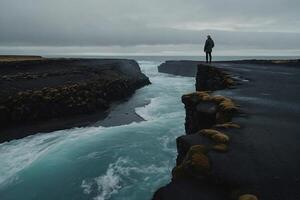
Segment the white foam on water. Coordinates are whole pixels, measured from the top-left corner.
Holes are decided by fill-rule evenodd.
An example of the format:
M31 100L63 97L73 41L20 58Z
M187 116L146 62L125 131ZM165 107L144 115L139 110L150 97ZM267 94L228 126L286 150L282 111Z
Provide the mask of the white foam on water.
M110 167L107 171L105 175L98 177L94 179L98 186L98 193L101 193L95 197L94 200L100 200L109 199L111 196L112 195L118 192L118 191L121 187L120 183L121 179L119 175L115 174L116 173L113 168Z
M156 174L154 175L161 174L167 174L168 169L167 162L162 166L151 165L147 166L142 165L140 166L132 160L128 158L124 158L120 157L115 163L110 163L105 173L105 174L99 176L91 179L86 179L82 180L80 187L82 188L84 194L87 195L92 196L92 199L97 200L106 200L111 198L115 194L119 193L120 190L125 187L131 187L127 184L136 184L139 180L136 179L131 175L136 174L140 175L144 177L143 181L146 182L149 180L151 175Z
M174 138L172 138L168 136L164 136L160 138L160 142L163 147L162 151L173 153L174 153L175 156L176 150L177 149L170 147L170 144L174 142Z
M83 190L84 194L90 194L92 191L92 184L94 184L88 181L84 180L83 179L81 186L81 187Z
M1 161L0 166L0 185L17 173L27 167L50 149L52 145L59 141L59 136L54 134L48 135L46 134L40 137L36 136L37 137L29 137L22 139L0 144L0 153L1 151L0 158Z
M171 155L175 158L177 154L176 142L175 139L181 135L183 135L184 131L184 127L178 128L177 125L175 129L175 127L169 129L166 134L164 134L158 138L159 143L161 144L162 148L161 150L165 152L170 154Z
M99 134L105 128L101 127L91 127L87 128L76 128L67 130L63 130L50 133L46 133L33 135L22 139L16 140L11 141L0 144L0 185L12 183L12 180L14 180L19 172L25 169L44 155L48 153L53 149L66 142L72 142L73 140L77 140L82 137L88 137L94 134Z
M81 188L83 189L83 193L87 195L95 193L97 195L92 198L95 200L102 200L109 199L113 194L118 193L118 190L121 189L121 179L114 169L113 165L110 165L108 169L104 175L94 178L91 180L83 180L81 184Z
M154 119L158 117L157 116L155 112L159 106L160 104L160 97L150 98L150 103L142 107L139 107L135 108L135 112L145 120L149 121Z

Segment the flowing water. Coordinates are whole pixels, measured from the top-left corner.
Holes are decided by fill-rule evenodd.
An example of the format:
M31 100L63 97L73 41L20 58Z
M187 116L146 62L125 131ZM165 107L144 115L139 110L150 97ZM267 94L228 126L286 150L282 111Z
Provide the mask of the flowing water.
M92 199L99 200L112 199L137 200L150 199L156 189L170 181L171 170L175 163L176 151L175 138L184 133L184 109L181 100L182 94L194 91L194 78L187 78L158 73L157 69L158 61L141 61L139 63L143 71L150 79L153 84L138 90L130 100L138 102L149 101L150 103L145 106L136 108L136 113L146 120L145 121L112 127L97 127L77 128L30 136L22 139L0 144L0 200L26 200L41 199L45 200L62 199Z

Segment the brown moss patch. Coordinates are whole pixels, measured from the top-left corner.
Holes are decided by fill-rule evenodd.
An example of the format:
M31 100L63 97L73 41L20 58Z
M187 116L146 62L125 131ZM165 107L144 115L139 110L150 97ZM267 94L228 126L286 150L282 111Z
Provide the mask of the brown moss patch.
M185 163L184 168L185 168L194 174L196 177L201 176L207 174L210 170L210 162L208 158L205 154L199 153L195 153L191 155L190 156L189 160Z
M40 56L26 56L10 55L0 55L0 62L7 62L22 61L38 60L41 60L46 59Z
M212 129L204 129L198 132L198 133L207 137L213 140L213 141L217 143L221 143L225 144L229 142L229 136L228 136L225 134L219 131Z
M224 80L224 84L228 87L234 85L235 82L234 81L231 77L226 77Z
M212 150L219 152L224 153L228 152L229 149L228 144L217 144L212 146Z
M226 122L228 123L219 124L215 125L214 128L227 129L233 128L237 128L237 129L241 128L240 125L237 124L232 122Z
M238 199L239 200L258 200L258 199L255 195L249 194L243 194L245 195L241 195Z
M210 172L211 165L210 162L209 157L208 159L207 154L209 150L209 148L203 145L196 145L191 147L182 163L178 166L173 169L172 174L173 179L190 178L199 178L207 176Z
M214 135L210 138L217 143L228 143L229 141L229 137L226 135L222 133L219 133Z
M227 123L225 122L230 122L232 118L234 113L235 113L239 110L239 106L231 99L220 95L212 96L209 91L203 91L199 92L200 91L188 94L182 96L182 102L188 107L197 105L202 102L211 102L216 104L217 106L216 120L218 124Z
M208 147L204 145L195 145L193 146L189 149L188 155L189 154L195 154L199 153L206 154L209 152L209 147Z
M229 98L225 98L223 101L222 100L220 104L219 102L219 106L221 110L226 111L237 111L238 109L237 105L230 99Z
M204 91L198 92L199 91L183 95L182 98L182 102L187 105L193 103L197 104L198 103L201 101L208 101L210 98L209 91Z

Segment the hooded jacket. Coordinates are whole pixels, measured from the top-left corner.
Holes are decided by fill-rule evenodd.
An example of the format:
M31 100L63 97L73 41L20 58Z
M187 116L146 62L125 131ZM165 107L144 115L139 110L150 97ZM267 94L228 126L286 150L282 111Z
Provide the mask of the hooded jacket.
M214 41L210 38L208 38L205 43L204 50L206 52L212 52L212 50L214 46Z

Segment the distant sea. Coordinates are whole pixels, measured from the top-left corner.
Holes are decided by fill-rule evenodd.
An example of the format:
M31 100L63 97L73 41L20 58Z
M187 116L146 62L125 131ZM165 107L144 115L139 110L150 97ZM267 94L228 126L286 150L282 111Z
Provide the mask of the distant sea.
M133 59L139 61L149 61L162 62L168 60L190 60L201 61L205 61L205 56L129 56L123 55L125 56L119 55L121 56L111 55L102 56L90 55L52 55L44 57L59 57L86 58L112 58L129 59ZM254 59L263 60L274 60L278 59L281 60L300 59L300 55L298 56L213 56L213 60L218 61L242 60Z

